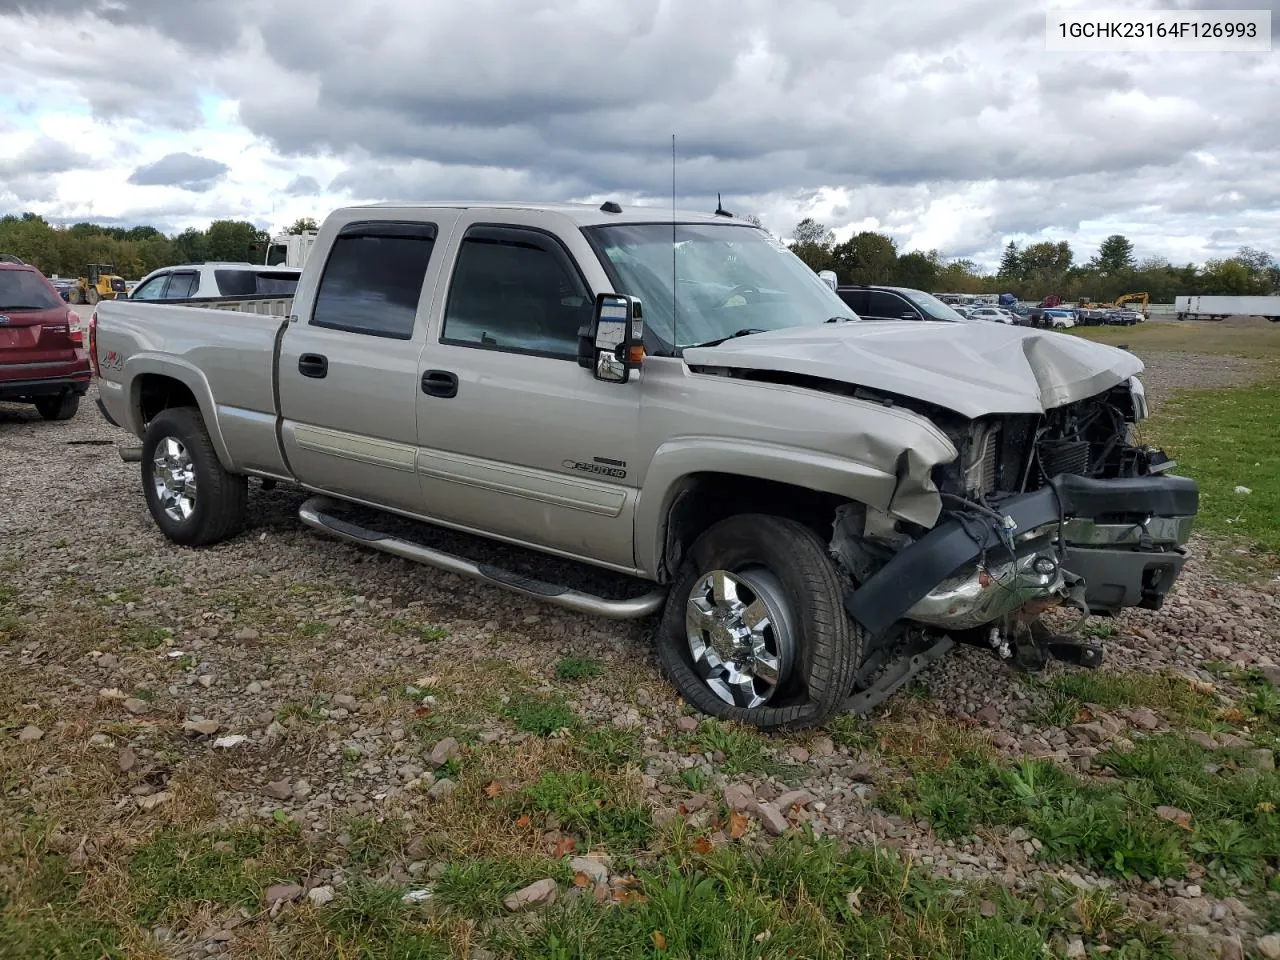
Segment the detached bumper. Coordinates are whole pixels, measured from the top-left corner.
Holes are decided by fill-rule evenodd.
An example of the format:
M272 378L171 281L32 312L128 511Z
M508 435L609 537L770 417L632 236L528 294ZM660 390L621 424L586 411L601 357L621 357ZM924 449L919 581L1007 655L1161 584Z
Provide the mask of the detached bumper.
M1084 603L1091 612L1113 613L1129 605L1158 610L1187 560L1183 549L1198 508L1198 486L1187 477L1167 476L1098 480L1063 474L1039 491L1007 499L997 509L1014 520L1015 555L1025 568L1027 557L1050 555L1060 559L1061 571L1084 581ZM986 590L1006 590L1010 586L975 566L984 555L990 563L1017 566L993 524L949 520L894 556L882 569L843 599L846 611L875 637L911 613L926 612L931 625L947 626L948 617L954 617L953 629L972 627L973 612L960 604L938 614L938 600L945 592L956 593L957 581L967 576L974 579L989 622L1030 602L1062 595L1062 583L1046 576L1039 591L1025 577L1001 605Z

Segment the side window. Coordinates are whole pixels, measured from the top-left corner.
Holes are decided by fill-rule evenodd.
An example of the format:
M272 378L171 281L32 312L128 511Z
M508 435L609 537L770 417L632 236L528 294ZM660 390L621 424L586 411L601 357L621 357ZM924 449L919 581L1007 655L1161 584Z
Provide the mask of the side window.
M164 299L181 299L193 297L198 286L198 275L193 272L176 272L171 275L170 282L163 295Z
M869 316L878 318L899 319L910 310L918 315L918 311L904 300L894 294L882 291L871 291L868 312Z
M154 277L135 289L131 295L131 299L142 300L148 300L159 299L162 295L163 289L169 277L168 272Z
M570 255L556 240L535 230L502 227L478 226L468 229L460 248L448 296L441 342L570 359L577 356L579 328L590 322L593 300Z
M860 316L866 315L868 310L868 293L864 290L838 290L838 294L847 306Z
M397 339L411 339L418 306L437 231L435 224L420 223L370 222L346 225L335 239L321 277L310 322L314 326Z

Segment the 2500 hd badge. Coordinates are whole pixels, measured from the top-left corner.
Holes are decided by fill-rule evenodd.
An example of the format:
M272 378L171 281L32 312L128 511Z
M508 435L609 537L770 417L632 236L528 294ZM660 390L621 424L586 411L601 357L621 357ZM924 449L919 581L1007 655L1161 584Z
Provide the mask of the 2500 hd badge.
M563 468L612 477L616 479L624 479L627 475L626 465L625 461L612 460L607 458L595 457L592 462L568 460L562 462Z

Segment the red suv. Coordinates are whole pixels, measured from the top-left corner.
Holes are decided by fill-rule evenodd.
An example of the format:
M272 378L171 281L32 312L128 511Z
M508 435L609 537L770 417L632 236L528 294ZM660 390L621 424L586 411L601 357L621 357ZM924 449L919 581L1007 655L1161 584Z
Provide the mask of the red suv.
M32 265L0 261L0 401L33 403L45 420L67 420L73 418L90 383L91 369L80 318L63 300L45 276Z

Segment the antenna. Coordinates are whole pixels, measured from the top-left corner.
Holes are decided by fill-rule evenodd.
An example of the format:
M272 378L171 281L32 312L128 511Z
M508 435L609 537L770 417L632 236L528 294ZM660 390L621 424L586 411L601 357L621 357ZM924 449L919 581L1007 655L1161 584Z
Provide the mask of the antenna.
M672 270L673 284L672 288L673 308L673 348L678 348L678 307L677 250L676 246L677 238L677 227L676 223L677 213L676 170L676 136L673 132L672 137Z

